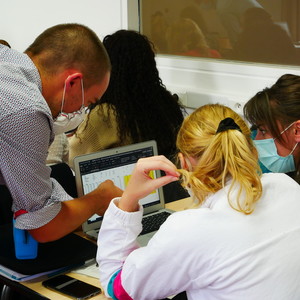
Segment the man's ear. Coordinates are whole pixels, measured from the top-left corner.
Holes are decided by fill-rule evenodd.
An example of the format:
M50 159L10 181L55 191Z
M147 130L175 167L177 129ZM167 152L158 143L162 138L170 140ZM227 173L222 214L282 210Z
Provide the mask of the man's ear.
M300 141L300 120L299 120L294 123L295 141L299 143Z
M70 74L67 78L65 82L66 86L66 88L67 90L71 88L76 84L81 84L82 76L83 78L82 73L77 72L73 72L75 73Z

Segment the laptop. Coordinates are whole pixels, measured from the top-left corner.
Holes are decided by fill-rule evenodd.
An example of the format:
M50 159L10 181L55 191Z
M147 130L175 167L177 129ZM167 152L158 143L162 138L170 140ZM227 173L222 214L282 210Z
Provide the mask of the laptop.
M105 150L89 154L78 156L74 158L74 169L78 196L82 196L94 190L99 184L107 179L111 180L120 188L124 190L127 184L135 165L139 158L154 156L158 154L156 141L153 140ZM146 245L150 239L166 219L173 211L166 209L164 199L162 188L159 188L146 197L140 200L140 204L143 205L144 210L143 221L143 230L137 240L141 246ZM89 237L97 239L103 216L95 214L82 224L83 233ZM153 178L157 178L161 176L160 171L152 171Z

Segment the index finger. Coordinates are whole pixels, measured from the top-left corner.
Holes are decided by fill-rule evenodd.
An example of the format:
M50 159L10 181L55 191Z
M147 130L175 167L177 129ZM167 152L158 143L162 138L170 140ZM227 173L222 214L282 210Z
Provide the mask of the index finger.
M137 166L138 169L142 168L145 174L149 174L150 171L155 170L160 170L164 171L167 175L175 177L179 177L180 175L177 171L177 169L175 165L169 160L164 156L160 155L162 156L156 156L144 158L139 159Z

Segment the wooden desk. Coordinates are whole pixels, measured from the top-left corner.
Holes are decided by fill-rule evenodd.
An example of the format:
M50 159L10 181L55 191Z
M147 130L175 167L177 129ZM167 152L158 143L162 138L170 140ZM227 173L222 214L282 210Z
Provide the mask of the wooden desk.
M45 299L45 297L49 299L60 300L70 300L70 298L57 293L50 290L42 286L41 281L37 281L39 282L27 282L21 283L23 286L41 295L41 299ZM166 208L171 209L175 211L178 211L183 210L188 208L192 205L192 201L191 198L187 198L180 200L176 201L166 204ZM86 282L101 288L100 284L99 279L79 274L72 272L71 272L66 275L68 275ZM108 299L103 293L100 294L90 299L97 300L101 300Z
M166 208L176 211L178 211L185 210L191 208L191 207L193 203L192 199L189 197L187 198L186 198L172 202L165 204Z

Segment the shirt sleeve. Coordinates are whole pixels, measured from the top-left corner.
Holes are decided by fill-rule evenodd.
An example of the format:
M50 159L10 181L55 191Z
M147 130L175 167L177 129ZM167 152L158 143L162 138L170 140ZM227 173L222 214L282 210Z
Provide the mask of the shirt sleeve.
M117 208L116 204L114 203L120 199L115 197L111 202L105 214L100 230L98 238L98 246L97 259L100 269L100 275L102 286L107 289L110 280L113 275L122 268L123 263L128 255L134 250L139 247L135 239L142 230L142 226L141 221L143 212L142 211L142 206L138 212L131 213L125 212ZM106 294L108 295L107 290Z
M55 180L50 178L51 169L45 165L48 148L51 138L51 132L49 116L44 111L34 106L29 109L24 109L16 111L12 114L1 119L0 130L1 145L0 148L0 167L3 179L11 193L13 200L12 210L15 212L21 209L29 212L20 216L16 220L16 227L29 230L43 226L50 221L57 215L61 208L61 201L72 199Z
M161 299L177 293L188 287L190 273L186 270L191 266L187 263L185 267L182 263L187 253L183 251L178 253L181 242L174 244L174 236L170 230L170 226L166 225L168 219L150 241L146 247L139 247L135 241L142 228L141 223L142 211L131 213L125 212L119 209L114 203L118 199L114 199L111 203L106 213L99 233L97 259L99 266L101 284L104 289L107 296L119 300L140 299Z

